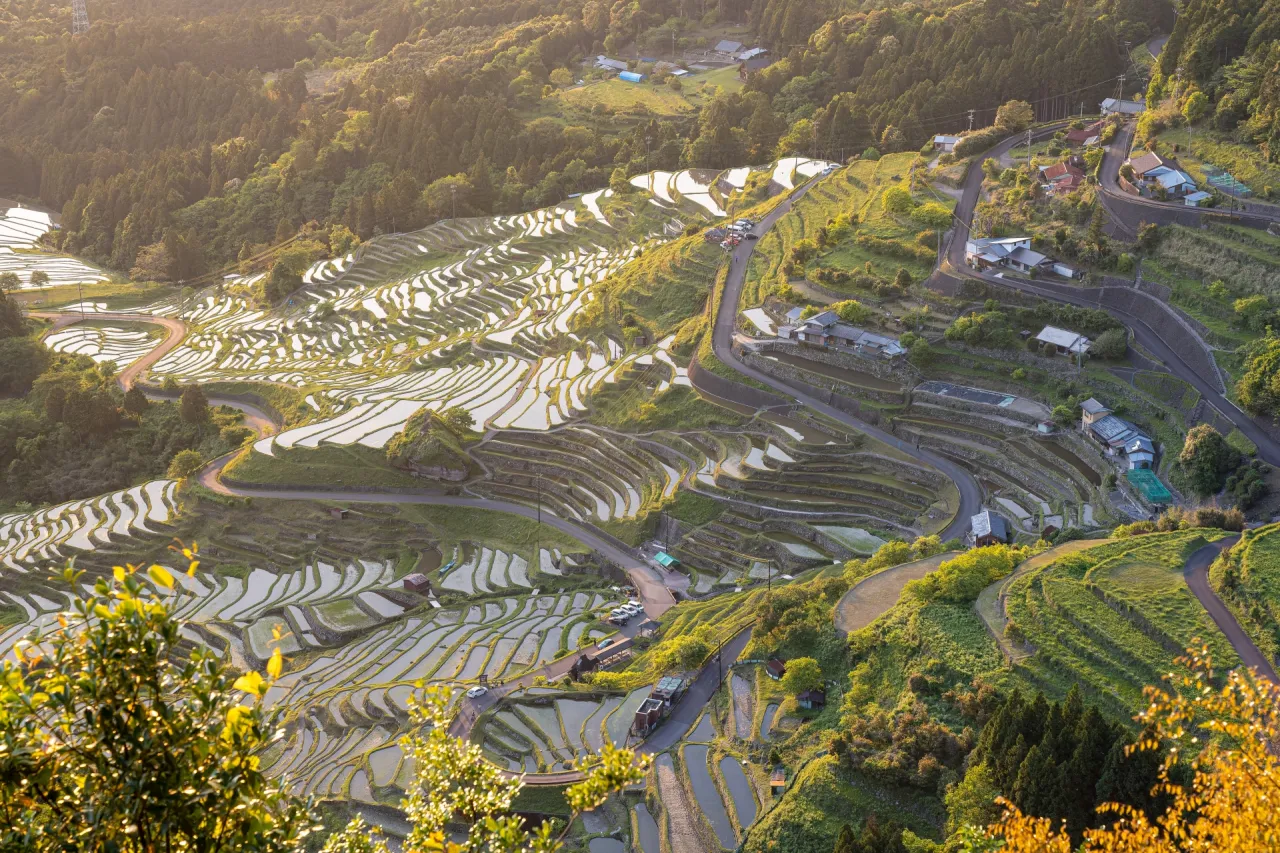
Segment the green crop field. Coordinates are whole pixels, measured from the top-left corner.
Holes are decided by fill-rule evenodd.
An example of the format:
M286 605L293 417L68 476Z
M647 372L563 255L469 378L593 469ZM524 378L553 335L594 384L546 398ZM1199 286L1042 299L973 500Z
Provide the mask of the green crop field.
M1210 577L1212 585L1262 651L1274 660L1280 652L1280 525L1272 524L1245 532L1238 543L1212 566Z
M1019 678L1061 694L1077 683L1087 695L1122 716L1143 707L1142 686L1159 683L1162 676L1176 667L1173 660L1197 638L1208 644L1218 665L1225 670L1239 664L1233 650L1186 587L1181 571L1186 558L1198 547L1225 534L1220 531L1190 530L1118 540L1063 556L1047 565L1014 578L1006 589L1006 613L1035 653L1016 668Z
M1206 164L1227 172L1250 188L1258 199L1266 200L1268 192L1280 194L1280 167L1268 162L1256 146L1243 145L1204 128L1197 128L1193 138L1184 126L1163 131L1157 138L1159 153L1175 155L1179 164L1202 185L1206 182ZM1173 154L1175 144L1180 150Z

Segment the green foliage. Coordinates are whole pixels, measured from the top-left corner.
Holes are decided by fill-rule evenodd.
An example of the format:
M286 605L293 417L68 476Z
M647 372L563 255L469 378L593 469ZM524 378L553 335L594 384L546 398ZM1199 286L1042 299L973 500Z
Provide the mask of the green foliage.
M113 377L113 366L97 366L88 357L52 354L39 360L46 368L32 383L30 393L23 399L0 403L0 505L18 502L53 503L100 494L164 475L174 457L183 450L197 451L205 461L234 449L221 437L221 429L241 421L239 412L211 411L204 405L205 418L192 421L183 416L180 405L168 402L152 403L138 412L123 408L126 402Z
M259 768L258 753L274 740L278 716L268 712L261 699L280 670L279 657L273 659L266 679L255 671L237 678L213 651L189 645L156 589L171 589L174 580L168 571L153 565L144 580L135 568L116 568L113 580L102 578L64 614L61 625L38 645L23 641L16 649L18 663L4 661L0 676L0 848L60 852L74 839L73 849L142 852L169 848L223 851L293 851L313 827L305 806L281 782L268 779ZM64 576L69 588L79 589L83 575L68 569Z
M952 214L948 208L937 202L926 202L913 209L910 214L913 221L922 226L934 229L945 229L950 227Z
M1128 337L1127 330L1120 328L1107 330L1092 343L1091 352L1101 359L1120 359L1125 356L1128 346Z
M845 300L831 304L830 309L835 311L842 322L856 325L866 323L872 316L872 309L855 300Z
M189 385L183 389L180 398L180 413L183 421L189 424L199 424L207 422L210 416L209 404L206 396L199 385Z
M785 691L794 696L807 690L820 689L823 685L823 675L819 664L813 657L799 657L790 659L786 663L786 670L782 679L782 686Z
M1107 721L1095 705L1085 705L1079 691L1074 687L1061 703L1049 703L1042 693L1029 703L1015 690L1000 706L984 728L970 759L974 766L987 768L975 786L989 786L1001 792L1025 812L1066 822L1068 830L1078 839L1085 828L1097 825L1096 805L1114 799L1154 815L1159 804L1149 793L1157 780L1159 757L1148 751L1126 756L1126 747L1132 743L1130 735L1121 727ZM957 803L967 815L976 806L969 795Z
M955 835L964 825L985 826L999 817L1000 809L995 800L1002 793L997 786L990 765L983 761L971 765L960 782L947 791L945 798L947 810L946 835Z
M1009 133L1021 132L1031 125L1035 118L1034 110L1028 102L1017 100L1010 100L1002 105L997 111L995 119L995 126Z
M464 479L470 470L472 463L464 448L464 442L473 437L471 430L474 422L468 412L454 408L438 414L426 406L412 415L403 428L392 437L386 448L386 459L393 467L410 469L421 474L446 479Z
M885 212L897 215L904 215L910 213L916 205L910 193L906 188L899 186L891 186L884 190L881 196L881 206Z
M975 312L958 317L948 328L944 334L946 340L964 343L971 346L993 348L1011 348L1017 345L1018 341L1016 333L1008 324L1007 316L1002 311L989 311L982 313Z
M1199 424L1189 430L1178 458L1179 465L1191 489L1201 496L1212 495L1221 490L1227 477L1240 464L1240 453L1230 446L1219 432L1208 424Z
M1026 548L1000 544L972 549L940 564L938 569L921 579L908 584L907 590L925 600L936 600L955 603L972 602L985 587L1012 572L1012 568L1032 553Z
M181 451L175 455L165 475L174 479L185 479L197 473L204 465L204 457L197 451L188 449Z

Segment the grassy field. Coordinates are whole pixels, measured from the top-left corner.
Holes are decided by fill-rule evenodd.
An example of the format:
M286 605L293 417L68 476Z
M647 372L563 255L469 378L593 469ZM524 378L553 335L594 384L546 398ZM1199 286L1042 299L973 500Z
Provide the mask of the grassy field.
M1251 189L1258 200L1268 200L1268 191L1273 195L1280 193L1280 166L1268 162L1257 147L1239 144L1205 128L1197 128L1193 139L1185 126L1162 132L1157 138L1159 153L1175 156L1186 171L1201 184L1206 183L1205 163L1228 172ZM1172 151L1175 144L1180 149L1176 154Z
M513 551L528 551L536 545L549 549L558 548L565 553L582 553L588 549L576 540L544 524L540 525L534 520L506 513L462 507L415 505L405 505L400 509L405 518L424 523L446 544L468 541L485 543L487 547L504 548Z
M63 285L36 290L21 290L13 294L14 298L31 310L51 310L60 306L77 303L80 299L106 302L109 308L128 308L148 303L171 293L173 286L151 283L139 284L121 281L110 281L82 285Z
M228 477L245 484L284 485L304 487L424 487L430 484L389 466L382 451L357 446L327 446L314 449L284 449L276 446L271 457L252 449L230 463L224 472Z
M612 78L560 91L543 101L542 108L552 113L558 113L568 118L577 113L589 113L594 109L602 106L617 115L638 117L647 116L675 117L691 113L695 108L683 95L664 84L646 82L635 84Z

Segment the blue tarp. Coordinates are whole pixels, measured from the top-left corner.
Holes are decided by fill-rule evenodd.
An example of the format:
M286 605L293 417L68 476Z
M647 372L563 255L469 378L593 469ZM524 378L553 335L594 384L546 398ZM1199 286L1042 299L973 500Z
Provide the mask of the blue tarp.
M642 74L630 71L624 71L619 74L620 79L627 82L638 83L643 81L644 77Z

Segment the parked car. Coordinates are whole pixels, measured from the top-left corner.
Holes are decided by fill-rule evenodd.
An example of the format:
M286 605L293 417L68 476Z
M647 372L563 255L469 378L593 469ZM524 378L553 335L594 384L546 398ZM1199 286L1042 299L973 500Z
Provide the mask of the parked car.
M603 650L609 646L614 642L614 638L604 638L597 644L599 649Z
M473 699L481 697L488 693L488 688L484 686L476 686L466 690L466 696Z
M749 233L746 235L746 239L751 240L759 240L759 235L753 233Z

